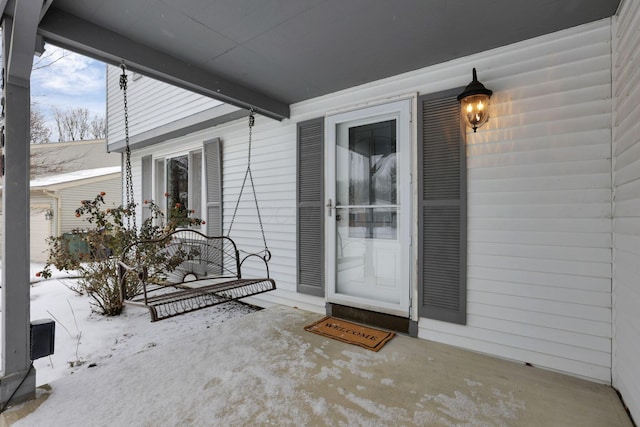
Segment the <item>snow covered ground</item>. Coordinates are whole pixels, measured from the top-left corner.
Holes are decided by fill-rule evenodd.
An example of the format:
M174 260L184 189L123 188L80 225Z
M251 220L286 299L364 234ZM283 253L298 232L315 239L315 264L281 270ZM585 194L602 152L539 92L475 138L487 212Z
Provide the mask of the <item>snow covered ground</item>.
M225 304L208 309L204 312L195 312L157 323L151 323L148 311L136 308L127 310L120 316L107 317L91 312L90 299L71 290L76 280L65 278L66 274L57 272L53 275L58 279L41 281L31 286L31 320L50 319L55 320L55 350L53 355L34 361L37 385L47 384L94 365L98 365L115 356L124 357L167 342L186 333L216 326L234 318L253 312L256 308L238 303ZM36 279L35 274L43 265L33 264L31 277Z

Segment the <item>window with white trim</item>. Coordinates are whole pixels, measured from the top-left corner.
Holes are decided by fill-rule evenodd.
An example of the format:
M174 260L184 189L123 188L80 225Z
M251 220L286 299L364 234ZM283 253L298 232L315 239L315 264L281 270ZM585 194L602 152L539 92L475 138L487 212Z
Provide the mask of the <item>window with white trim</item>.
M188 226L188 218L202 218L202 166L202 150L196 150L184 154L163 158L156 158L154 162L154 169L155 201L165 215L167 220L184 218L183 226Z

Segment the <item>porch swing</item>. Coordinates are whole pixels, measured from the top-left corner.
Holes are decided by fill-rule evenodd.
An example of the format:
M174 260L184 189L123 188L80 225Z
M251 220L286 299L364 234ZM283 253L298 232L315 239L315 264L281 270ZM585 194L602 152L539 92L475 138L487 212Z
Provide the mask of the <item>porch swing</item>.
M126 247L118 263L118 276L121 300L128 305L148 308L152 322L277 289L275 281L269 277L269 262L272 257L267 244L251 169L252 131L255 121L254 112L251 108L249 115L248 161L243 182L226 236L208 236L194 229L179 229L154 240L139 240ZM255 253L240 251L230 236L248 179L251 187L264 247L262 251ZM126 203L128 207L135 207L130 158L126 68L123 62L120 84L124 100L125 160ZM241 270L242 265L251 257L263 262L267 277L255 278L243 278ZM137 233L134 214L127 218L127 225Z

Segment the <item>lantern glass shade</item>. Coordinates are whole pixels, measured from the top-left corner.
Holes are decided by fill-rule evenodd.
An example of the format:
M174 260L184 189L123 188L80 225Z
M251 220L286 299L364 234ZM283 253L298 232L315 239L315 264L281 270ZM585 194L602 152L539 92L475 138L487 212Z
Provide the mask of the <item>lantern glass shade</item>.
M461 105L461 114L467 126L473 128L474 132L488 120L489 116L489 104L490 98L493 92L485 87L477 79L476 69L473 68L473 81L467 85L464 90L457 98Z
M489 103L490 99L489 95L480 94L469 96L461 100L461 111L468 127L473 128L474 132L480 127L485 124L489 117Z

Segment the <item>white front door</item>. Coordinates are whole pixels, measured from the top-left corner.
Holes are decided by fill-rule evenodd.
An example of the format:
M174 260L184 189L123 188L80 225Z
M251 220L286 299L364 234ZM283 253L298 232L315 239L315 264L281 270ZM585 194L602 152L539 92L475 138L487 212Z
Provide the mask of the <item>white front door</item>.
M405 100L326 117L326 169L325 198L327 205L326 252L329 302L409 317L410 292L410 202L411 198L410 149L410 100Z

